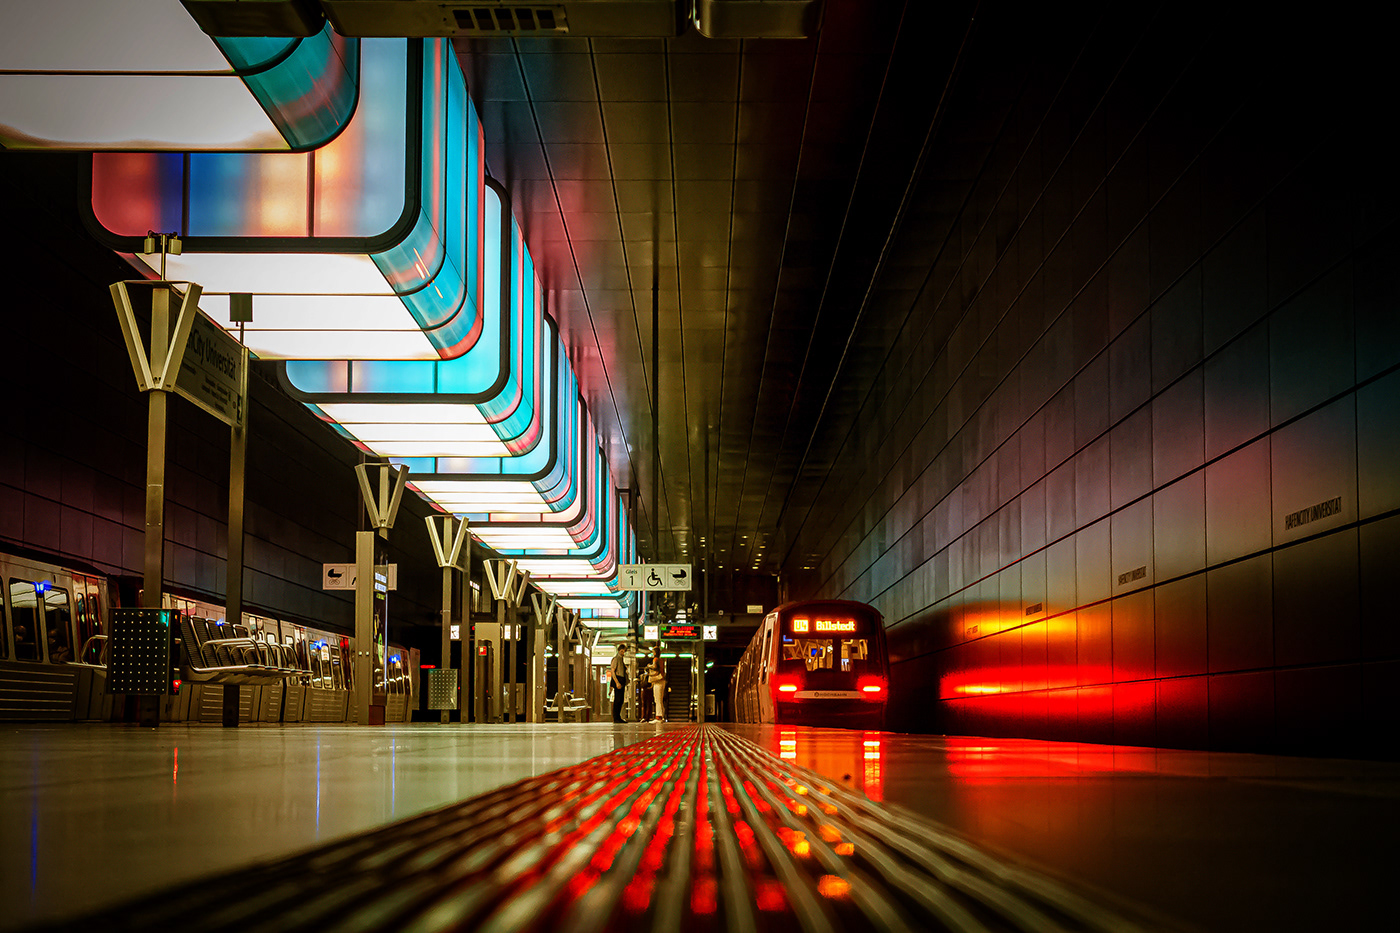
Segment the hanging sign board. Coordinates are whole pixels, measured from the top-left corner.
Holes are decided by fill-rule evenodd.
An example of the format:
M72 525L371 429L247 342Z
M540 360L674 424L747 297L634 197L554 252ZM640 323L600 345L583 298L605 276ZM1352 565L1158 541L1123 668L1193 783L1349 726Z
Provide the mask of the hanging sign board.
M356 564L351 563L323 563L322 590L354 590L356 578ZM397 562L386 565L380 565L377 569L377 574L387 577L387 589L394 592L397 588Z
M198 283L134 280L114 283L111 290L127 349L140 390L174 391L232 427L242 424L247 350L197 307L202 290ZM165 293L162 300L179 299L179 308L167 345L161 352L149 354L138 327L129 287L148 287ZM183 295L176 286L184 286Z
M618 570L619 587L624 590L649 591L687 591L692 589L691 564L621 564Z
M174 381L174 391L230 426L241 424L243 400L241 392L243 369L248 363L245 349L205 314L197 309L188 309L193 316L187 342Z

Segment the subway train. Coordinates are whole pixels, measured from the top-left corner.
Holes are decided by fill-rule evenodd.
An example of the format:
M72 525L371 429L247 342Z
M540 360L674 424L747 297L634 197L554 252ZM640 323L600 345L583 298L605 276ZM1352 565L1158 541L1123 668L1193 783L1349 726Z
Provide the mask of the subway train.
M767 614L736 668L731 684L731 706L738 722L820 725L882 730L888 697L888 660L881 614L869 605L846 600L820 600L784 604Z
M131 717L123 697L105 693L111 609L119 605L116 582L99 574L0 551L0 720L118 720ZM233 669L250 664L283 672L281 676L250 678L261 682L240 686L240 720L247 722L341 722L353 720L352 677L353 637L255 612L244 612L241 624L227 624L223 607L167 592L162 605L184 614L179 634L191 659L207 655L210 663ZM375 691L385 695L385 722L408 722L417 703L418 651L391 644ZM222 722L224 683L177 681L175 692L162 698L162 721Z

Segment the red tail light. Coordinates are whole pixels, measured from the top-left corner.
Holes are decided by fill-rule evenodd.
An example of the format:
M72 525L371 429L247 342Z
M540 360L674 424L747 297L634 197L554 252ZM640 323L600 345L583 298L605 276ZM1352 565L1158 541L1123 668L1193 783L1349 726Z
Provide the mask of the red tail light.
M874 698L879 696L884 693L885 685L883 679L874 677L861 677L858 682L858 689L869 697Z
M800 683L796 678L786 677L777 679L777 690L781 693L796 693L800 688Z

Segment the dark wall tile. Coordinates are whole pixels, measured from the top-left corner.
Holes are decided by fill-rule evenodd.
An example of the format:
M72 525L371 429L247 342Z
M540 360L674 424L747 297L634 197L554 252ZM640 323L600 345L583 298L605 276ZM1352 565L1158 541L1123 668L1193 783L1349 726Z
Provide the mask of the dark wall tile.
M1110 496L1110 507L1117 508L1150 492L1153 485L1153 439L1152 408L1144 407L1115 427L1110 434L1111 483Z
M1208 668L1212 673L1271 667L1274 662L1273 575L1272 554L1263 555L1212 570L1207 573Z
M1266 251L1264 214L1261 209L1244 221L1207 254L1204 261L1202 292L1204 353L1212 353L1263 317L1268 307Z
M1201 271L1198 265L1190 270L1153 304L1150 314L1151 322L1151 377L1154 391L1159 391L1202 360L1202 311Z
M1203 676L1157 680L1157 702L1156 741L1163 747L1196 749L1207 748L1210 740L1208 679Z
M1355 357L1350 266L1344 264L1278 308L1269 319L1271 401L1272 424L1279 424L1355 385Z
M1152 406L1152 430L1153 482L1160 486L1203 464L1204 446L1203 371L1198 367L1155 397Z
M1329 535L1278 550L1274 556L1275 658L1278 665L1320 664L1360 658L1360 633L1358 559L1358 537L1356 529L1350 528Z
M1362 679L1363 695L1359 718L1364 732L1366 753L1393 759L1400 756L1400 661L1391 660L1362 664Z
M1271 502L1269 488L1270 466L1270 438L1264 438L1207 467L1205 471L1206 537L1208 564L1213 565L1265 549L1271 545L1270 518Z
M1155 676L1155 613L1153 593L1149 590L1143 590L1114 600L1110 603L1112 618L1112 647L1113 681L1118 682L1150 679Z
M1275 747L1274 671L1261 671L1248 673L1217 675L1209 677L1210 748L1215 749L1273 751Z
M1110 567L1110 522L1100 521L1079 531L1075 536L1076 587L1078 604L1084 605L1108 598L1112 592L1112 577Z
M1256 326L1206 361L1204 377L1205 456L1212 459L1262 433L1269 428L1269 384L1268 328L1265 322Z
M1111 483L1109 436L1102 436L1085 447L1075 458L1075 521L1080 526L1098 519L1108 512L1110 505Z
M1392 231L1357 254L1353 264L1354 307L1356 334L1356 367L1358 379L1366 379L1400 363L1400 280L1394 273L1394 259L1400 249L1400 232Z
M1204 569L1206 561L1205 471L1198 471L1156 492L1153 498L1154 567L1150 570L1156 580L1167 580Z
M1400 508L1400 372L1396 372L1358 390L1356 394L1356 431L1358 476L1357 491L1357 516L1364 518ZM1400 321L1400 307L1391 312Z
M1152 389L1152 333L1150 316L1140 316L1118 336L1109 347L1109 423L1116 423L1149 399Z
M1278 671L1274 673L1275 722L1278 732L1278 751L1298 755L1344 755L1367 740L1361 725L1361 714L1364 707L1361 664L1346 664L1335 667L1315 667Z
M1207 669L1207 583L1205 574L1195 575L1153 588L1155 655L1156 676L1175 677L1204 673Z
M1358 615L1361 632L1361 650L1366 659L1400 658L1400 627L1394 624L1397 602L1396 581L1400 581L1400 516L1393 516L1377 522L1364 524L1359 529L1359 602Z
M1267 234L1269 265L1269 299L1272 306L1281 303L1322 274L1348 251L1352 244L1350 209L1327 165L1327 146L1308 160L1269 196L1267 203Z

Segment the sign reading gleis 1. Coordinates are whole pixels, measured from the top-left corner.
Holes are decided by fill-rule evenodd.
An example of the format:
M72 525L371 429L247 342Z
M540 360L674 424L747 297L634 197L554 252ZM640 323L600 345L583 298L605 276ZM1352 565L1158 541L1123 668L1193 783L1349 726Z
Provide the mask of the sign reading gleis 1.
M690 564L621 564L618 571L619 587L624 590L669 591L684 591L692 589Z
M858 630L856 620L838 620L795 618L790 622L793 634L813 634L854 633Z

